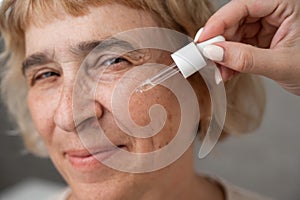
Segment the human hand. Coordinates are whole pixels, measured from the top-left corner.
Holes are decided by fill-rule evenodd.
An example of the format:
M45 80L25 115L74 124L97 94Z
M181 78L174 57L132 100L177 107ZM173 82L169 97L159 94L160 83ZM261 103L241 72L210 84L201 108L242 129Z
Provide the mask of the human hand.
M300 0L232 0L213 15L208 21L198 41L200 42L221 34L226 38L227 42L220 42L215 45L208 45L204 50L204 55L209 58L220 64L220 68L223 79L227 81L240 72L243 73L252 73L265 76L275 81L288 91L300 96Z

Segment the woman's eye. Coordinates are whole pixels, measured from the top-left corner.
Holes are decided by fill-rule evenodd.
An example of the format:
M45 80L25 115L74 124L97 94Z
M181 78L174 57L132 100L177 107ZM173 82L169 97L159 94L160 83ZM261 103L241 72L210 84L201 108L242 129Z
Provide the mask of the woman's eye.
M59 74L55 72L49 71L50 72L45 72L35 77L35 80L39 80L48 78L54 76L59 76Z
M109 66L118 64L123 62L127 62L128 64L128 60L124 59L126 58L116 57L118 58L112 58L105 61L104 61L103 65L105 66Z
M100 55L94 64L87 64L88 72L89 76L98 81L99 80L103 82L111 82L116 80L120 78L127 71L133 67L133 63L130 60L130 58L122 57L114 55Z
M51 81L52 79L60 76L60 74L56 72L52 71L44 71L46 72L38 73L32 78L32 83L30 84L34 85L36 82L43 81L47 81L47 80Z

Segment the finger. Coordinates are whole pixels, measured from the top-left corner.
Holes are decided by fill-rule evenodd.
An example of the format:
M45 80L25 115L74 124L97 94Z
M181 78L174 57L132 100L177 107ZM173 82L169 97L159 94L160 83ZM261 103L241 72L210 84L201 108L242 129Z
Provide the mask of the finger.
M224 34L228 31L237 30L239 26L245 22L246 18L258 18L266 16L271 13L276 9L278 3L276 0L272 1L250 0L246 1L238 0L233 0L227 4L219 10L208 20L200 37L199 42L203 41L215 36ZM225 38L229 40L232 38Z
M240 43L230 42L223 42L221 43L216 43L216 45L209 45L204 48L203 53L206 57L214 61L235 71L243 73L252 73L266 76L270 78L279 80L283 73L278 71L284 70L279 66L286 62L286 53L276 50L264 49L258 48L253 46Z
M231 69L224 66L219 66L220 71L223 81L226 82L230 80L239 73L237 73L237 72Z
M225 34L224 32L224 37L226 38L230 38L230 41L241 42L245 42L249 41L250 42L246 44L256 45L255 46L257 45L257 38L259 34L260 29L261 29L260 23L256 23L246 23L240 26L235 32L236 33L230 33L233 35L229 35L228 31L227 30Z

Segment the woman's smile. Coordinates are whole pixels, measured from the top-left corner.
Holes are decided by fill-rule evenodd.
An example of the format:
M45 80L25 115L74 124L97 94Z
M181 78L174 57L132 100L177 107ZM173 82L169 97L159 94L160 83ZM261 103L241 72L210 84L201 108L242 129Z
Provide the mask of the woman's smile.
M82 148L84 149L73 149L67 150L64 152L64 156L76 170L87 172L89 171L93 171L96 167L97 168L103 167L103 166L102 162L115 154L122 150L127 150L126 146L124 145L112 146L114 145L108 145L110 146L94 147L89 147L88 149Z

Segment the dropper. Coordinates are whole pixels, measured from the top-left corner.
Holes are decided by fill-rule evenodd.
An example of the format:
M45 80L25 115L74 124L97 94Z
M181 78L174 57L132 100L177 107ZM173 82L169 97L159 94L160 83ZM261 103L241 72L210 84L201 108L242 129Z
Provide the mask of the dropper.
M146 80L138 87L136 91L141 93L149 90L161 83L170 78L179 72L186 78L200 70L207 65L207 61L205 57L204 57L202 53L205 46L212 44L216 42L225 41L225 38L222 36L217 36L213 38L200 43L192 42L170 55L174 62L174 63L162 70L152 77Z
M160 71L159 72L159 73L150 78L146 80L137 88L137 92L141 92L139 93L145 92L151 89L157 85L158 85L166 80L170 78L179 72L181 72L180 71L176 64L174 63L164 69Z

